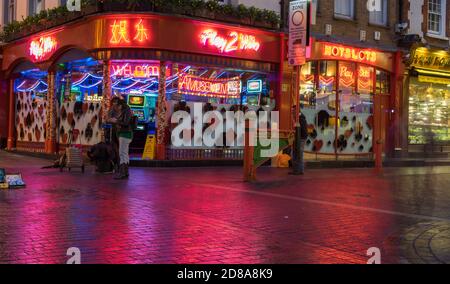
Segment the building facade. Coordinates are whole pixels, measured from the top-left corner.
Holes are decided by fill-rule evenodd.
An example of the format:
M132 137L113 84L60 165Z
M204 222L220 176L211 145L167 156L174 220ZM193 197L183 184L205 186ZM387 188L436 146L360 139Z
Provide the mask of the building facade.
M407 55L404 88L404 97L403 106L405 113L402 123L402 133L405 133L402 143L405 155L423 157L447 157L450 152L450 56L449 51L450 29L450 1L444 0L419 0L417 1L408 1L407 14L408 27L407 35L414 36L415 40L409 42L404 51Z
M106 119L106 111L113 96L120 96L126 99L139 121L132 148L142 155L149 134L155 136L156 159L242 159L243 147L236 146L211 148L201 142L195 149L175 147L169 134L176 126L170 120L171 115L178 110L192 111L200 105L203 112L214 110L220 112L244 110L258 110L262 107L275 109L281 96L280 72L282 63L283 34L277 31L169 15L148 13L120 13L101 10L65 24L63 28L57 26L13 41L4 46L2 68L7 84L6 94L9 99L8 148L28 151L52 153L63 150L70 142L89 147L102 141L102 126ZM212 122L200 125L200 132L208 131ZM226 127L221 136L214 139L224 139L228 136ZM200 119L191 111L192 124ZM239 134L235 139L239 142L245 138Z
M39 13L44 10L49 9L56 7L60 5L66 5L67 0L1 0L0 11L0 22L2 26L6 25L14 21L20 21L28 16Z
M399 1L391 0L382 0L376 11L369 11L366 1L340 0L319 0L313 2L312 15L313 21L310 46L307 51L307 64L302 67L300 77L300 107L308 122L309 137L306 143L306 150L311 156L320 159L371 156L378 150L391 157L400 143L398 134L400 127L402 73L401 68L401 56L396 45L400 8ZM283 6L285 23L288 18L290 1L284 1ZM292 68L286 66L285 75L294 74ZM291 98L291 105L296 104L295 98Z

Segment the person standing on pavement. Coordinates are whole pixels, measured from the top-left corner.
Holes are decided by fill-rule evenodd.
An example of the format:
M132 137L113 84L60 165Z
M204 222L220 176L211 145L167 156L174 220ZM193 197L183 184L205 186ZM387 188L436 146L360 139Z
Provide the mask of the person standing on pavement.
M109 112L115 116L109 118L110 123L114 124L119 142L119 151L120 163L118 172L115 179L127 179L129 176L129 166L130 162L129 153L129 147L133 139L133 115L131 110L126 101L122 99L118 99L113 101L112 106L112 110L113 111Z
M307 121L306 118L302 112L300 115L300 133L301 131L300 140L299 158L300 168L300 174L304 174L305 169L304 156L304 152L306 141L308 137L307 125Z

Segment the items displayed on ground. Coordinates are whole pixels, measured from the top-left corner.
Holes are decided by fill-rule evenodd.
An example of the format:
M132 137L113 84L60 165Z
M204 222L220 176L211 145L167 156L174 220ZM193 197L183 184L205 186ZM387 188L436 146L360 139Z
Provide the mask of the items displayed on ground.
M20 173L14 174L6 174L6 173L5 169L0 169L0 189L13 189L22 188L26 186L25 182L24 182L21 174Z

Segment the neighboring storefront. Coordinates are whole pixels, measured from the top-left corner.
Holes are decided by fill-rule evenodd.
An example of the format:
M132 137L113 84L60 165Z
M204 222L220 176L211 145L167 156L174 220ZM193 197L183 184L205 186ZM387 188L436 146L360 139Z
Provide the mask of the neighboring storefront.
M405 85L405 90L408 96L407 106L405 106L408 110L407 140L408 148L408 152L411 156L415 154L422 155L437 154L448 155L450 152L450 113L449 109L450 101L450 54L444 50L432 50L424 47L420 47L413 50L408 71L408 76Z
M284 42L282 34L262 30L245 28L170 16L133 14L110 14L93 16L56 29L8 44L4 49L3 69L9 81L9 97L15 101L11 107L16 116L9 123L9 147L25 151L38 151L51 153L62 149L71 141L88 147L102 141L102 127L110 99L116 95L125 98L139 120L132 149L137 153L142 153L148 134L156 134L158 158L163 159L242 158L242 148L194 149L179 149L171 147L170 130L174 127L169 120L172 113L177 110L192 110L194 102L202 103L204 111L213 109L221 111L245 109L256 110L262 107L277 108L281 94L282 51ZM79 135L72 138L70 134L74 128L79 130Z
M392 151L394 130L392 131L394 107L393 102L396 95L395 81L397 77L394 70L395 53L363 48L342 45L335 43L314 40L312 45L308 52L308 61L301 71L301 92L300 99L301 109L307 120L309 136L306 142L306 151L319 157L340 156L370 156L374 151L374 147L377 143L382 146L384 152Z

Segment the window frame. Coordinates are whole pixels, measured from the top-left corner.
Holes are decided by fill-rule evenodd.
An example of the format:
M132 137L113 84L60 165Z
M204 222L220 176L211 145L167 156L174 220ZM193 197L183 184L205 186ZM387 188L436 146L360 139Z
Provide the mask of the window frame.
M447 5L446 0L439 0L440 2L441 9L440 10L440 15L435 12L431 12L430 6L432 1L439 1L437 0L428 0L427 19L427 30L428 34L436 36L444 37L446 36L447 18L446 11ZM431 19L430 15L438 15L440 16L439 27L439 31L432 30L430 26L431 20L429 19Z
M334 16L336 19L353 20L355 19L355 0L344 0L346 1L350 1L350 15L340 14L342 13L337 13L337 1L344 1L342 0L334 0Z
M380 22L372 21L371 15L374 13L381 13L379 12L373 12L369 11L369 24L371 25L382 26L386 27L389 26L389 11L390 13L389 4L389 0L381 0L382 2L382 11L381 11L383 19L381 20L384 22Z

